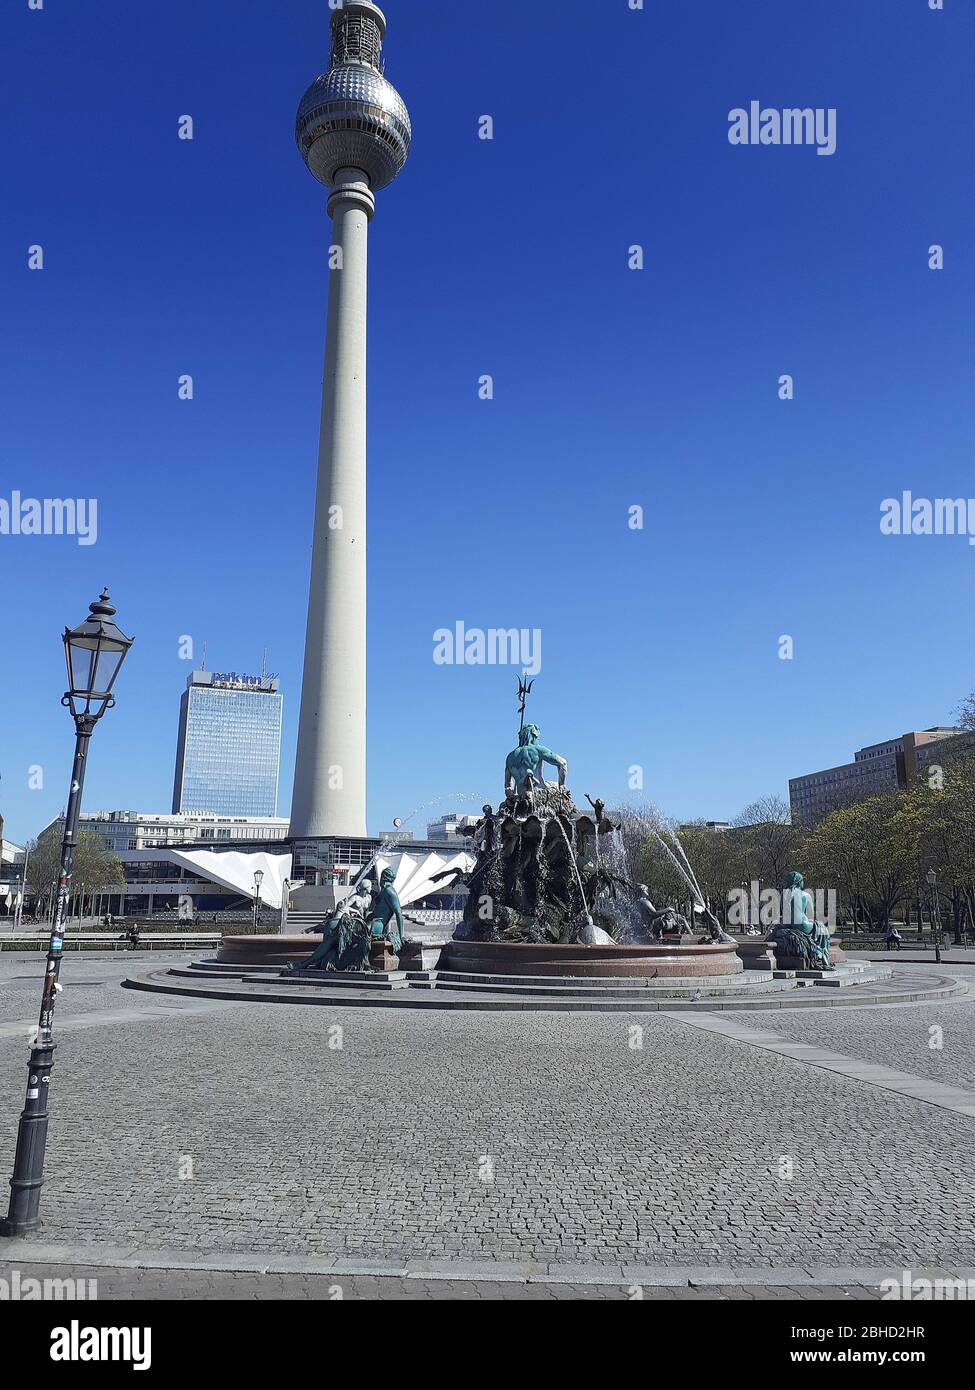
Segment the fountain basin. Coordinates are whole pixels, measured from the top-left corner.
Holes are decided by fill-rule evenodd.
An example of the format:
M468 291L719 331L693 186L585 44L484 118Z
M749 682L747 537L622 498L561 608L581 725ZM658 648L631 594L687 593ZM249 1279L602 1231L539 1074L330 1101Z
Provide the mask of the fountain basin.
M220 964L250 966L274 966L283 967L292 962L300 962L310 956L320 943L322 938L320 934L301 934L303 935L226 936L222 938L215 960Z
M222 939L215 958L215 964L228 967L281 968L306 961L323 939L320 933L296 935L228 936ZM384 950L382 942L377 941L371 946L370 959L375 969L407 969L412 970L435 969L440 959L443 943L437 939L411 937L406 940L399 958L393 956Z
M542 945L518 943L451 941L444 948L440 969L497 975L591 978L647 978L731 976L741 974L745 968L734 943L711 942L681 946L665 943L631 946Z

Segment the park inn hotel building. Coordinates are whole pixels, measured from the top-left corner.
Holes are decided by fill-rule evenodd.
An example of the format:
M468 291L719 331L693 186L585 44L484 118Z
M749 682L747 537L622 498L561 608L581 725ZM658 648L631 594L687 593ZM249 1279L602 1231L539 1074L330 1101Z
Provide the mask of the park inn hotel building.
M189 676L181 700L172 810L174 814L207 812L223 816L254 817L276 817L282 721L282 698L276 677L256 677L196 671Z

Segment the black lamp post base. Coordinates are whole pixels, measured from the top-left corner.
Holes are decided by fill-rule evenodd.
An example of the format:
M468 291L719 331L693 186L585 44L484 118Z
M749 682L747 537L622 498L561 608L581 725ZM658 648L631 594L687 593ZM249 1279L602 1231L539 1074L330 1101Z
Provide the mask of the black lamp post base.
M31 1053L26 1103L19 1122L13 1177L10 1181L10 1201L7 1215L0 1225L0 1236L16 1236L28 1234L40 1228L39 1210L48 1127L48 1099L50 1075L53 1065L55 1047L52 1041L35 1045Z
M39 1217L32 1221L17 1222L7 1218L0 1218L0 1239L7 1238L15 1238L32 1234L40 1230L43 1224Z

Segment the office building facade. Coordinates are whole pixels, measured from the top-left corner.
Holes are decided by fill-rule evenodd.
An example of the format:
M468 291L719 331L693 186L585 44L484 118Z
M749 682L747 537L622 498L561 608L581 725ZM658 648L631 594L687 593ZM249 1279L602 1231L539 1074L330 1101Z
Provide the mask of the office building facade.
M196 847L211 849L241 849L283 847L289 825L286 819L269 816L265 817L221 816L207 813L161 814L121 810L81 813L79 830L98 834L105 851L116 854L136 850ZM64 823L59 817L40 833L43 837L57 827L59 834Z
M189 675L181 700L173 805L173 814L207 812L223 816L276 817L282 718L282 700L277 679L197 671Z
M789 785L790 805L793 824L812 826L834 811L871 797L890 794L906 789L929 762L934 745L956 737L960 731L952 727L936 726L926 730L909 732L899 737L856 750L853 762L790 779Z

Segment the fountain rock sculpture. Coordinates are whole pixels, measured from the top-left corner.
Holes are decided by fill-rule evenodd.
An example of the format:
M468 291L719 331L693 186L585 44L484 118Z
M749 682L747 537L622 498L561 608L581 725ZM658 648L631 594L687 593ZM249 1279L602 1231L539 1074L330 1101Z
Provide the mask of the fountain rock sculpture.
M474 868L468 877L468 897L464 916L455 933L456 940L565 944L613 944L619 937L593 916L597 900L606 885L599 870L596 840L617 828L600 801L593 802L593 816L578 810L566 785L567 761L541 742L538 725L524 723L524 704L517 746L505 758L504 799L496 810L486 804L482 819L468 832L477 856ZM558 782L545 781L542 771L547 764L557 770Z
M532 682L519 681L520 723L517 746L506 756L504 772L504 798L497 809L485 804L481 821L467 831L476 859L467 879L468 895L463 916L454 933L455 942L532 946L642 947L663 943L665 935L693 943L693 927L672 907L656 910L645 886L632 882L617 817L607 813L604 800L588 795L589 811L578 809L567 786L568 761L541 741L539 725L525 722L525 705ZM708 945L735 947L707 905L676 832L660 821L646 827L685 883L706 931ZM556 768L558 781L545 781L544 767Z

